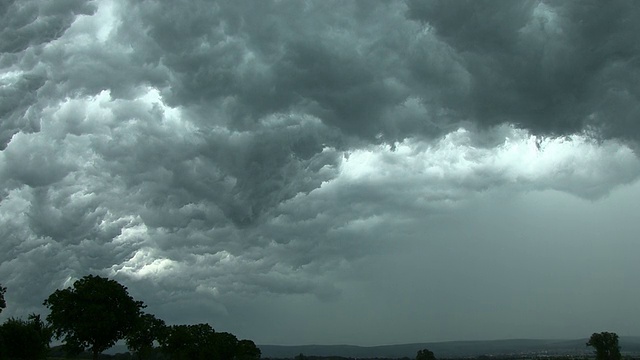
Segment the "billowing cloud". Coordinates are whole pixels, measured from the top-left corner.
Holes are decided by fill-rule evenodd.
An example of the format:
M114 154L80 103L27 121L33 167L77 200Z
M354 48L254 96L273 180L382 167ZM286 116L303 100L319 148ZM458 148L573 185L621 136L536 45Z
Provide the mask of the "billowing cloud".
M639 28L633 20L640 10L634 4L624 1L616 1L604 6L595 2L579 3L529 2L507 3L498 2L486 3L460 2L452 5L444 1L419 2L408 2L408 16L428 26L460 55L473 80L463 113L484 124L508 122L543 133L568 134L593 127L604 137L617 137L638 140L638 130L633 124L638 115L639 92L636 85L639 75L637 57L639 49L634 38Z
M411 248L442 264L459 258L447 246L463 249L510 249L496 264L519 254L518 239L507 239L524 220L503 221L505 213L542 214L549 209L531 206L553 194L571 204L567 219L585 209L596 209L584 217L593 222L619 193L634 192L640 172L634 119L638 104L635 84L637 48L632 39L634 6L613 2L605 14L610 23L597 22L600 5L544 3L338 2L174 2L113 0L97 2L13 2L2 7L3 22L0 61L0 142L0 283L8 287L6 317L42 311L41 302L49 293L88 273L115 277L161 317L173 323L209 321L261 342L338 342L333 335L321 336L330 324L312 309L332 309L334 315L352 312L354 323L392 299L391 283L401 295L430 268L399 266L397 271L381 272L374 261L390 266L414 258ZM430 282L455 298L464 292L450 289L451 281L484 292L460 272L451 271ZM492 320L475 312L471 303L443 298L429 303L449 315L455 305L484 325ZM431 339L477 338L476 331L456 331L452 325L427 331ZM564 231L583 234L574 222L568 230L550 218L552 237L562 244L581 240L557 235ZM491 337L508 335L509 312L498 312ZM317 341L284 325L298 326L299 313L307 315ZM405 318L398 326L414 331L419 325L400 309L388 312ZM478 279L490 291L522 301L522 293L500 292L493 283ZM511 283L519 282L490 267L478 272ZM386 340L366 331L352 342L371 343ZM365 297L377 285L388 292L364 305ZM463 235L476 229L484 231L477 243ZM420 305L415 300L403 300L403 310ZM522 273L534 284L548 278ZM625 240L633 226L620 225ZM383 315L367 324L391 322ZM485 219L472 213L489 209ZM572 266L587 265L570 257ZM279 320L278 332L267 330Z
M32 1L4 1L0 6L0 17L2 25L0 29L0 65L2 72L0 79L0 92L2 96L0 102L0 115L2 119L0 126L0 149L4 149L13 134L19 131L29 132L38 131L37 109L38 92L45 83L47 75L45 69L38 60L44 46L62 36L79 14L92 14L95 9L95 5L83 0L53 4L46 1Z

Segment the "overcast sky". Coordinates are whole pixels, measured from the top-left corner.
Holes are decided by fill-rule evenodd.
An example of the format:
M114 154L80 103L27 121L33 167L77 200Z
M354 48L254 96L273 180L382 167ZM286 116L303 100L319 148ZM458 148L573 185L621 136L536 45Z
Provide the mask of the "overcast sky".
M0 2L0 283L7 287L7 307L0 318L46 312L41 302L51 293L90 273L117 279L154 314L171 324L209 322L217 331L227 331L260 344L338 344L373 345L432 341L516 338L584 338L597 331L614 331L621 335L640 335L640 205L640 3L633 1L319 1L10 0Z

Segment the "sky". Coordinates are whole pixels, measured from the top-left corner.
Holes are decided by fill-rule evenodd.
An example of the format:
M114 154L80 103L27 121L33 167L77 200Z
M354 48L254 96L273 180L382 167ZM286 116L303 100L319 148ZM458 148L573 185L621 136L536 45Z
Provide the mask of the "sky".
M438 341L522 338L586 338L593 332L612 331L622 335L640 335L640 224L638 220L640 192L640 3L633 1L314 1L10 0L0 2L0 284L7 287L7 306L0 319L47 313L41 302L53 292L90 273L116 279L153 314L171 324L209 323L216 329L263 344L336 344L375 345Z

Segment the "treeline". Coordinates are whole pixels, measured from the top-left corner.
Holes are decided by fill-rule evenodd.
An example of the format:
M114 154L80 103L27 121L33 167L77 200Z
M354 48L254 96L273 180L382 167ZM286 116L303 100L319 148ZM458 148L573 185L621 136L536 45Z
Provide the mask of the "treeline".
M481 356L457 357L447 357L439 358L439 360L529 360L533 359L546 360L594 360L594 357L572 355L560 356L538 355L479 355ZM331 360L416 360L410 357L392 358L386 357L364 358L359 358L336 356L305 356L304 354L302 359L299 355L293 358L282 358L270 357L262 358L262 360ZM638 359L636 358L630 356L622 358L626 360Z
M527 355L484 355L465 357L445 357L437 359L435 356L429 357L430 360L523 360L527 359L554 360L593 360L593 357L581 356L574 356L570 355L562 356L536 355L529 354ZM397 358L393 357L358 358L338 356L308 356L301 354L295 357L291 358L270 357L262 358L262 360L426 360L418 355L414 358L406 357ZM631 360L631 357L627 357L623 359Z
M433 352L428 349L422 349L417 352L415 358L403 357L398 358L390 357L360 358L337 356L307 356L302 353L292 358L287 358L271 357L263 358L263 360L438 360ZM592 360L594 359L584 356L560 356L538 355L529 354L525 355L481 355L473 357L445 357L440 359L453 360L529 360L533 359L556 360ZM599 360L606 360L606 359L595 357Z
M207 359L230 360L258 360L261 355L259 348L250 340L240 340L233 334L226 332L217 332L208 324L204 323L192 325L166 325L163 320L143 311L146 306L143 302L135 300L128 294L127 288L114 280L92 275L88 275L78 280L69 288L55 291L42 303L51 311L44 321L36 314L28 316L27 320L11 318L0 326L0 359L39 359L65 357L85 357L87 353L94 359L105 358L100 354L121 340L125 341L130 353L116 355L108 358L127 359L177 359L202 360ZM4 297L6 289L0 285L0 312L7 306ZM50 342L54 338L62 340L64 345L50 349Z

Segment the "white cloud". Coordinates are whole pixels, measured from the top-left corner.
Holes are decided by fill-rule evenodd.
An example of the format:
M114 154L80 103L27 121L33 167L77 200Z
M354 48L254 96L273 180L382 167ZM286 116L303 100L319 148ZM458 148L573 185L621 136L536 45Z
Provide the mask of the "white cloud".
M364 187L374 192L368 195L375 198L375 192L397 196L407 193L401 200L414 201L424 198L426 205L431 201L452 201L463 200L474 192L479 192L496 187L505 188L515 191L538 189L556 189L591 199L605 196L613 187L633 181L640 175L640 161L631 149L623 144L612 140L599 143L585 135L574 135L569 137L539 138L523 130L509 127L495 129L495 134L504 136L502 142L489 147L478 142L480 135L464 129L459 129L433 142L416 138L409 138L391 145L383 144L350 151L340 166L338 176L324 184L318 191L337 191L341 187ZM381 201L381 206L389 204Z

